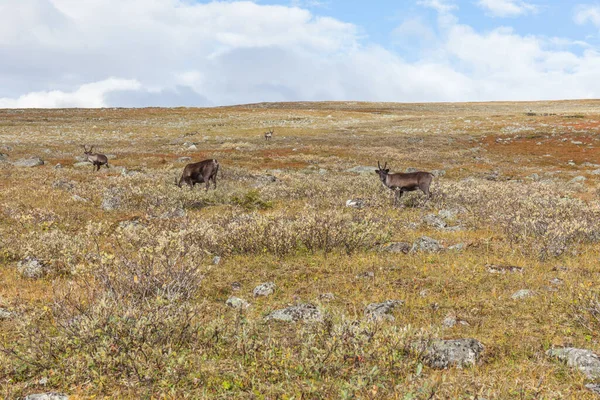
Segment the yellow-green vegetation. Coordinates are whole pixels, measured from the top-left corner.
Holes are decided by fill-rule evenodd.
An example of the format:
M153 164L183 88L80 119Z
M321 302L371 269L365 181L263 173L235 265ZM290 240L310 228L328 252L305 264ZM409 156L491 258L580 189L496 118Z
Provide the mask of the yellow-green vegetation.
M12 399L39 392L64 392L75 398L274 398L523 399L594 398L585 385L591 381L579 371L545 355L553 347L575 347L600 352L599 258L600 226L600 142L600 101L468 104L308 103L265 104L207 109L0 110L0 207L0 307L11 315L0 321L0 396ZM475 338L486 348L475 366L440 370L430 367L414 344L429 340ZM376 173L355 167L374 167L385 160L394 173L411 167L436 173L429 202L419 191L402 196L401 207L392 207L393 194L382 186ZM217 191L175 186L186 162L215 158L220 162ZM305 303L315 304L323 319L318 322L284 322L264 320L274 310ZM92 164L74 166L84 143L109 156L111 168L93 172ZM442 251L386 252L388 243L417 243L424 235L438 241ZM371 320L364 315L367 305L388 300L402 301L387 319ZM14 166L13 161L40 156L46 165L30 168ZM255 297L252 289L264 282L275 282L274 294ZM237 310L224 304L231 295L246 300L251 306ZM21 268L28 262L37 263L42 277L26 277ZM359 199L363 208L346 207L346 200ZM265 141L264 132L273 127L273 140ZM530 290L521 299L512 295L523 289Z

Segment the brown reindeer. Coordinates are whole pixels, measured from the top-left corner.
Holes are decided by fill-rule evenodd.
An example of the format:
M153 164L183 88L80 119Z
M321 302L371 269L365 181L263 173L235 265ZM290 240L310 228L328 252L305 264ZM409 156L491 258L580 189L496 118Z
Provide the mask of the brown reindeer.
M265 139L266 140L268 141L272 139L272 136L274 132L273 129L270 129L270 130L264 133Z
M93 146L91 146L89 150L83 144L84 152L85 157L86 155L86 160L90 162L95 168L95 172L99 171L100 167L103 165L109 168L108 162L108 158L103 154L97 153L93 153Z
M433 178L433 174L421 171L409 173L396 173L390 174L386 162L383 168L382 168L378 160L378 169L374 172L378 174L383 185L395 192L394 205L395 206L405 191L406 192L413 191L420 189L427 197L428 200L431 196L429 189Z
M217 160L213 159L209 159L203 161L186 165L183 171L183 173L178 183L179 188L184 184L188 184L192 189L196 183L206 183L206 190L209 190L210 180L212 180L214 185L214 189L216 189L217 185L216 179L219 168L219 164Z

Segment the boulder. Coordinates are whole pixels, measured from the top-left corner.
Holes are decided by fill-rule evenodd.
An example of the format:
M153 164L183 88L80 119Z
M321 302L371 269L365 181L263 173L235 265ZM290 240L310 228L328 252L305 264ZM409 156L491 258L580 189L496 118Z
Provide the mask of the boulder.
M346 172L360 173L361 174L368 173L372 173L376 171L377 169L376 167L366 166L357 166L346 170Z
M528 298L533 296L536 294L531 290L527 289L523 289L514 293L511 297L514 300L518 300Z
M392 314L393 310L398 306L403 305L404 301L394 300L388 300L381 303L372 303L367 306L364 311L364 315L368 320L377 321L387 320L390 321L394 321L395 319Z
M300 321L307 322L322 322L324 317L315 305L308 303L305 304L301 304L274 311L265 317L265 320L273 320L287 322L296 322Z
M248 302L243 299L236 297L231 296L233 297L228 298L226 302L226 305L232 308L237 309L245 309L249 307L250 305Z
M484 348L483 344L475 339L457 339L455 340L434 340L429 342L425 341L415 344L413 347L420 355L423 362L432 368L437 369L446 369L450 367L455 367L460 368L473 366L480 362Z
M387 245L382 248L382 251L393 253L401 253L405 254L409 253L412 247L413 246L409 243L405 242L394 242Z
M556 348L548 350L546 354L550 357L555 358L567 364L567 366L578 369L581 372L589 379L600 379L600 357L590 350L574 348Z
M34 257L27 257L17 263L17 271L24 277L34 279L40 278L46 275L48 271L47 266L41 261Z
M19 167L35 167L44 165L44 161L39 157L30 157L32 158L22 159L18 160L12 163L14 166Z
M412 252L418 251L430 253L438 252L443 250L443 246L436 240L429 237L424 236L415 241L411 249Z
M357 209L361 209L365 207L365 203L364 200L360 199L351 199L346 201L346 207L356 208Z
M253 293L254 297L263 296L268 296L274 293L276 287L275 283L271 282L267 282L261 284L254 288Z
M32 394L25 397L24 400L68 400L69 396L64 394L56 393L43 393L39 394Z

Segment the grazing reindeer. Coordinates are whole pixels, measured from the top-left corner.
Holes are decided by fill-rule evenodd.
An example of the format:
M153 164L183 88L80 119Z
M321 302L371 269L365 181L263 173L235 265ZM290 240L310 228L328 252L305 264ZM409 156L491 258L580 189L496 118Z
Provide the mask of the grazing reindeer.
M178 183L179 188L184 184L188 184L192 189L196 183L206 183L206 190L209 189L210 180L212 180L214 185L214 189L216 189L217 185L216 179L219 168L219 164L217 160L213 159L209 159L203 161L186 165L183 171L183 173Z
M83 145L84 151L87 161L91 162L94 168L95 166L95 172L99 171L99 170L102 165L106 166L106 168L109 168L108 162L108 158L103 154L97 153L92 153L93 147L92 145L89 150L87 149L85 145Z
M386 163L382 169L378 160L378 169L374 172L378 174L383 185L391 190L395 191L394 205L395 207L404 192L413 191L419 189L426 195L428 199L431 197L429 190L433 178L433 174L426 172L398 173L390 174Z
M270 129L270 130L264 133L265 139L266 140L268 141L272 139L272 136L274 132L273 129Z

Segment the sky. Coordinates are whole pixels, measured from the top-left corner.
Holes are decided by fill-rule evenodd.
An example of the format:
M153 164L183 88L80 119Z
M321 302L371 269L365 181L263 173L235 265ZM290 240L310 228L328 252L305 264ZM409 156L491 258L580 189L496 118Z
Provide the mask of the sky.
M0 108L20 108L190 106L214 106L279 101L320 101L331 100L408 102L509 101L600 98L600 1L528 0L295 0L216 1L178 0L0 0Z

